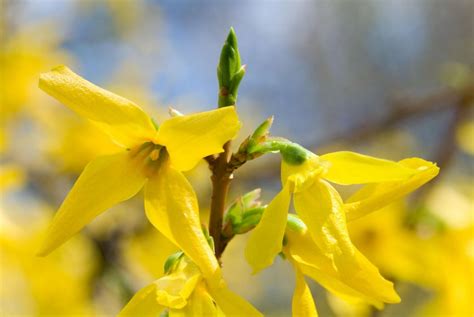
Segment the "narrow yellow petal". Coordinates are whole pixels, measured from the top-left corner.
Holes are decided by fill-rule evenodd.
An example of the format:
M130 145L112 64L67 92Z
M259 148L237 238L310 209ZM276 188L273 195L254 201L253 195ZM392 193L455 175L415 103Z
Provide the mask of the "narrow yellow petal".
M348 221L356 219L381 208L399 199L415 190L435 177L439 173L439 169L434 163L417 158L409 158L399 162L399 164L407 168L413 169L416 173L407 179L398 181L388 182L377 184L370 184L363 187L348 199L344 207L346 212L346 216Z
M222 152L224 143L234 138L241 127L235 108L232 106L195 114L174 117L163 122L158 131L158 139L160 143L166 146L170 156L173 167L181 171L190 170L203 158L209 155Z
M131 147L153 138L156 133L154 126L150 118L134 103L124 98L114 94L95 85L84 79L65 66L59 66L40 76L39 87L44 91L82 116L93 121L98 126L104 130L112 139L120 145L127 147Z
M162 166L154 176L150 178L145 187L145 208L147 216L150 221L159 231L180 248L198 265L206 278L212 277L219 273L219 266L217 260L206 239L202 231L199 215L199 209L196 195L192 187L187 180L181 173L170 166L168 162L164 162Z
M295 208L298 214L308 227L308 231L323 256L329 258L332 266L337 272L339 278L346 283L366 296L382 302L398 302L399 298L393 288L393 284L383 278L376 267L369 262L353 245L348 234L342 199L334 188L325 181L319 180L306 190L295 194L294 199ZM332 275L334 270L330 269L327 273Z
M101 213L118 203L133 197L143 186L146 180L141 170L137 169L127 152L100 157L92 161L87 165L60 207L53 220L38 255L46 255L67 240L73 235L79 231Z
M288 243L286 247L286 252L287 256L294 264L298 266L303 273L311 278L335 295L351 303L360 303L362 302L369 303L379 308L383 306L382 301L375 299L360 292L357 288L353 288L350 280L343 280L337 269L333 265L332 257L325 255L312 239L309 232L302 232L298 233L287 229Z
M216 303L218 307L223 312L225 316L235 316L258 317L263 317L263 315L247 301L229 289L226 284L222 279L218 285L209 285L209 292Z
M296 283L295 290L293 295L292 302L292 317L317 317L318 315L314 301L312 296L311 291L305 281L304 276L300 269L299 269L295 263Z
M151 317L155 317L159 315L164 309L164 307L159 305L156 299L156 287L154 283L143 288L137 292L121 311L118 315L118 317L134 317L138 316Z
M245 249L245 256L247 261L253 269L254 274L255 273L269 266L273 263L275 257L281 250L287 219L287 215L289 208L291 198L290 187L287 183L281 191L270 203L266 208L259 223L251 233Z
M320 156L320 160L331 163L324 178L334 183L345 185L356 184L361 184L383 182L404 180L408 178L416 172L412 169L408 168L396 162L368 156L352 152L344 151L330 153Z

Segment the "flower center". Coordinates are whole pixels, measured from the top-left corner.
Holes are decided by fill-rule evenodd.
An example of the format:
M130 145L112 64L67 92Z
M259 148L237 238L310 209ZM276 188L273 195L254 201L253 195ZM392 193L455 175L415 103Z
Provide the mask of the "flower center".
M162 163L168 158L168 155L165 147L151 142L146 142L141 145L131 149L130 152L130 157L138 169L141 169L146 176L149 177L153 176L157 171Z

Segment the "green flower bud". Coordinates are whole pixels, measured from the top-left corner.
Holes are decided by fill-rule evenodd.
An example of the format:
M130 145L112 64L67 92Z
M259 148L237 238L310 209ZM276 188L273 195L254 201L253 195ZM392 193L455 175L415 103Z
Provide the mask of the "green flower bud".
M241 64L241 60L237 42L237 38L233 28L231 28L221 51L219 62L217 69L217 74L219 86L219 107L231 106L235 104L237 100L238 90L241 81L245 74L246 69Z

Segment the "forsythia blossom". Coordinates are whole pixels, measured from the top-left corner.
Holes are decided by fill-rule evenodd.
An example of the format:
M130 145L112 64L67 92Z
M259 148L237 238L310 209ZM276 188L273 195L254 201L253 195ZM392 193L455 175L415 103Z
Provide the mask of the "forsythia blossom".
M174 117L165 121L158 127L152 121L139 107L130 101L94 85L79 76L66 67L60 66L40 76L40 88L105 131L115 142L124 148L123 152L97 158L88 164L67 196L53 220L44 243L39 253L43 255L47 254L80 230L96 216L118 203L132 197L144 187L146 214L151 223L169 239L181 248L199 267L206 277L217 274L219 265L201 230L197 199L193 189L181 172L193 168L200 159L212 154L222 152L222 144L233 138L241 127L234 106L185 116Z
M347 230L346 213L352 219L380 208L413 190L430 180L438 173L438 168L433 164L420 159L408 159L398 163L350 152L337 152L319 156L301 148L296 149L301 152L301 160L293 160L283 157L281 171L283 188L267 207L259 223L251 233L246 250L246 258L256 272L272 264L274 257L282 251L287 221L287 215L292 195L296 212L304 223L305 230L286 236L287 242L284 252L296 268L297 274L297 289L295 294L305 294L305 287L301 279L301 272L312 277L331 291L347 299L360 298L380 308L383 302L394 303L400 300L393 288L393 284L382 277L376 267L369 262L356 248L352 243ZM341 185L358 184L368 184L358 192L345 204L337 191L328 181Z
M150 316L159 316L160 313L167 311L169 317L192 316L204 316L209 317L216 316L262 316L254 307L230 290L222 279L218 281L204 278L200 270L195 264L185 257L183 257L168 274L138 291L135 295L119 314L119 317Z

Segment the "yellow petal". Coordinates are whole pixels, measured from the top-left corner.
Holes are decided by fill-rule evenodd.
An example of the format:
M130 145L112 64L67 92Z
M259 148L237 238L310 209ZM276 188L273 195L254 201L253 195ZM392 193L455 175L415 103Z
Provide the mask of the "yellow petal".
M216 317L218 316L218 310L214 303L212 298L207 291L203 283L199 283L190 297L187 304L184 308L179 310L171 309L170 312L169 317L191 317L195 316Z
M164 310L163 306L159 305L156 299L156 286L154 283L145 287L138 291L121 311L118 315L118 317L130 317L143 316L156 317Z
M306 275L310 277L332 293L348 302L354 303L358 303L362 302L369 303L379 308L383 306L382 302L371 297L367 296L356 289L352 288L351 280L343 280L339 273L333 265L332 258L323 254L321 250L315 243L308 232L295 232L291 230L287 230L288 243L286 247L286 253L288 258Z
M305 281L304 276L300 269L295 265L296 280L296 284L295 289L292 300L292 317L316 317L318 316L315 304L312 296L311 291Z
M352 152L342 151L327 154L320 156L321 160L330 163L324 178L332 182L343 185L372 183L405 180L416 172L415 171L395 162L368 156Z
M439 168L433 163L417 158L409 158L399 162L399 164L407 168L413 169L416 173L407 179L398 181L375 184L370 184L363 187L348 199L344 207L346 211L346 216L348 221L356 219L381 208L399 199L420 187L435 177L439 172Z
M87 165L82 173L65 199L55 216L51 225L48 230L45 240L38 255L45 255L63 243L80 230L97 216L101 213L118 203L133 197L143 186L146 180L140 169L137 169L134 163L127 152L100 157L92 161Z
M188 299L195 289L198 284L201 280L201 273L195 264L187 261L183 259L178 269L174 272L159 279L154 283L156 287L156 299L159 304L163 306L175 309L181 309L187 305Z
M294 198L295 210L308 227L308 231L319 250L310 249L305 252L301 249L300 256L310 256L306 252L318 252L329 260L332 265L321 268L327 270L327 274L334 274L334 269L337 273L337 277L346 284L375 301L388 302L398 302L399 298L393 288L393 284L382 277L377 268L368 261L353 245L348 234L342 200L336 190L325 181L319 180L303 192L295 193ZM307 263L313 263L309 259Z
M154 126L150 118L134 103L126 99L94 85L73 72L68 68L64 66L59 66L40 76L39 87L44 91L56 99L70 108L81 116L91 120L98 126L104 130L114 141L123 146L127 147L131 147L152 139L156 133Z
M155 175L151 177L145 187L145 208L147 216L150 221L159 231L180 248L198 265L206 278L212 277L220 273L218 263L202 231L199 215L199 209L196 195L192 187L187 180L181 173L170 166L167 161L161 167Z
M235 108L232 106L195 114L175 117L167 120L159 127L158 136L159 143L166 146L172 162L173 167L181 171L190 170L203 158L209 155L222 152L224 143L234 138L241 127Z
M266 208L259 223L251 233L245 249L245 256L247 261L253 269L254 274L255 273L269 266L273 263L275 257L281 250L287 219L287 215L289 208L291 196L289 188L289 184L286 184L282 190L270 203Z
M235 316L258 317L263 317L263 315L247 301L229 289L226 284L222 279L218 285L209 285L209 292L219 308L221 309L225 316Z

